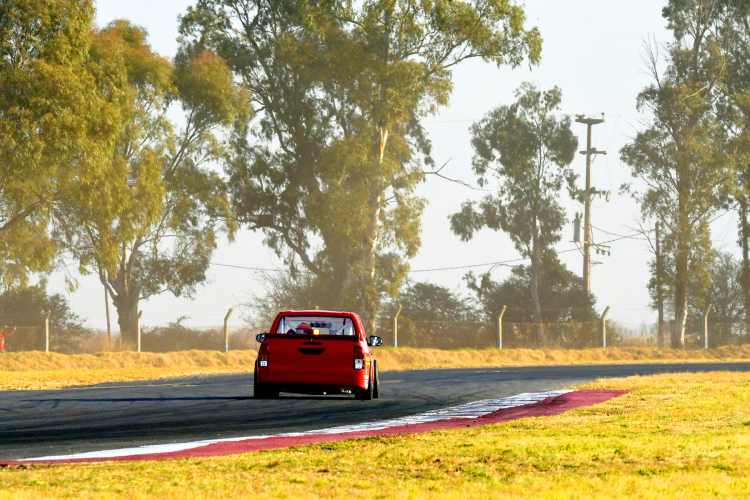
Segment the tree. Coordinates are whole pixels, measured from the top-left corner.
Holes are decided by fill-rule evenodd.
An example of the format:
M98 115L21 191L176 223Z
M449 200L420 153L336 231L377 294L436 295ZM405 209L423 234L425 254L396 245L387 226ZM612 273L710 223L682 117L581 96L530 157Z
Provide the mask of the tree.
M398 296L386 304L383 311L383 317L392 318L399 312L399 345L448 348L463 347L484 347L493 343L494 335L469 299L461 296L447 288L432 283L418 282L407 284Z
M451 229L465 241L469 241L477 231L485 227L506 232L521 255L530 259L529 273L531 279L529 293L533 306L535 322L541 323L543 305L540 289L547 286L543 272L543 260L554 254L553 245L559 241L561 230L566 220L564 211L559 201L562 188L567 185L572 189L576 177L570 167L577 147L577 140L572 132L569 118L555 116L560 109L561 91L557 88L542 92L529 84L523 84L516 92L516 103L500 107L472 126L474 152L473 169L477 176L479 186L488 186L490 176L498 179L497 193L487 196L479 203L465 202L460 211L450 217Z
M123 339L132 344L135 340L139 302L160 293L190 296L203 280L220 231L225 229L231 236L234 227L224 181L210 166L221 157L224 148L216 133L239 116L237 107L244 94L234 83L227 65L217 56L208 52L180 52L174 64L151 51L144 30L125 21L117 21L94 34L92 57L99 84L114 87L119 103L119 134L113 154L101 160L113 166L117 173L112 189L116 196L78 198L66 207L64 235L68 251L79 260L81 273L96 273L113 298ZM179 132L167 116L173 104L179 104L184 112L185 124Z
M548 323L574 321L582 322L594 319L598 316L594 310L595 300L580 287L581 278L572 273L553 255L549 254L542 262L543 271L546 278L545 286L541 288L541 300L545 305L540 316L533 306L529 306L529 296L534 283L530 266L514 266L509 277L499 283L492 280L489 272L478 277L470 273L466 278L469 289L475 293L485 315L489 321L495 321L503 305L507 306L507 312L504 317L507 321L527 323L540 321Z
M750 202L750 7L747 3L730 0L723 0L719 37L722 53L726 61L724 79L719 106L719 115L727 137L726 149L729 153L730 161L736 169L733 197L734 206L737 211L739 220L738 235L738 242L741 248L741 275L740 284L742 289L745 315L745 332L750 335L750 224L749 220Z
M719 253L711 269L711 285L708 291L708 296L704 302L713 306L709 318L710 322L709 327L710 333L709 340L713 346L723 345L735 335L745 330L737 328L742 322L746 312L744 308L743 291L741 284L742 276L742 267L740 262L729 253ZM701 320L706 308L705 306L699 311Z
M0 325L10 325L18 327L37 327L40 334L37 338L17 333L9 340L14 350L43 350L43 339L41 335L44 319L49 313L51 335L50 342L51 349L55 351L72 353L77 351L80 343L90 332L83 325L81 320L70 308L65 297L59 294L48 295L46 291L46 284L43 282L39 285L10 289L0 295Z
M70 197L82 197L87 190L105 193L112 168L97 161L111 149L117 131L113 124L116 108L106 93L99 92L88 66L89 33L92 27L93 7L91 0L5 0L0 5L0 159L0 284L6 286L22 283L31 271L48 271L57 249L49 230L56 225L55 214L61 202Z
M539 289L540 301L545 307L539 312L533 305L529 306L529 299L534 287L534 273L529 265L517 266L512 269L510 275L502 282L493 281L489 272L478 277L470 273L465 277L470 290L475 294L487 322L494 324L503 306L508 307L503 320L509 324L525 324L532 323L534 327L533 338L509 338L509 344L521 347L548 345L558 345L566 347L581 347L594 345L594 340L591 322L598 317L594 309L595 301L593 296L585 291L582 285L582 279L566 269L554 253L546 253L541 261L541 274L544 278L544 285ZM541 323L555 327L542 329L536 327Z
M407 269L404 259L414 255L419 245L419 218L424 203L413 195L416 184L424 178L425 165L431 165L430 144L420 121L447 103L451 86L451 68L468 59L477 57L494 63L516 65L527 59L534 64L539 59L540 39L537 30L525 30L523 9L510 1L475 0L470 2L399 0L371 0L363 2L289 2L222 0L202 0L184 16L181 29L186 44L209 47L224 56L250 90L259 114L256 122L235 132L235 154L229 165L234 205L241 222L266 234L268 243L296 271L299 263L319 280L321 293L331 293L331 302L363 311L373 327L382 293L397 294Z
M621 159L631 167L632 175L647 184L645 191L637 195L644 217L663 221L669 240L674 244L666 251L672 253L675 322L671 340L674 347L683 346L688 310L689 281L691 274L707 274L700 264L708 261L706 253L710 218L726 199L732 174L729 163L720 145L725 144L725 136L717 121L715 104L725 62L717 41L720 2L705 0L671 1L663 13L675 35L670 45L666 72L660 73L658 53L651 53L651 68L654 82L640 93L637 107L650 113L651 124L621 150Z

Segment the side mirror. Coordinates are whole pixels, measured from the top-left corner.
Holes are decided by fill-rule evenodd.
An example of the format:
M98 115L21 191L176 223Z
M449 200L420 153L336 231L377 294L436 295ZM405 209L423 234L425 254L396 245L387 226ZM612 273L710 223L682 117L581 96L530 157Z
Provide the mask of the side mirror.
M261 334L257 334L255 338L258 343L262 343L265 339L267 334L265 333L259 333Z
M378 347L383 345L383 341L382 337L376 336L370 336L368 339L368 345L374 347Z

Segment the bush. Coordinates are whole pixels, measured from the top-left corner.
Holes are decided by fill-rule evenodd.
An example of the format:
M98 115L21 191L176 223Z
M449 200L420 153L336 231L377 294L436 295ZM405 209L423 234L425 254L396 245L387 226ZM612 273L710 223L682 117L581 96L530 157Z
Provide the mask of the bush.
M43 327L45 315L50 313L50 347L52 351L67 353L79 352L81 345L91 334L91 330L84 327L80 318L71 311L66 299L61 294L47 295L45 282L38 285L7 290L0 295L0 325L11 329L15 327L16 331L8 338L9 349L14 351L37 350L44 350Z
M151 352L168 352L190 350L224 350L224 336L221 328L202 330L190 328L182 324L187 319L183 317L165 326L142 330L142 351ZM230 331L230 350L246 349L255 347L255 333L248 329Z

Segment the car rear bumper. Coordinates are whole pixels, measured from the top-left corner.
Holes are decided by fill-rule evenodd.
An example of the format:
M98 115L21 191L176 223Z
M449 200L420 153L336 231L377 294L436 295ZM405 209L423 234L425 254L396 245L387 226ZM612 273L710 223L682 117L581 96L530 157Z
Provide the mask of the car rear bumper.
M337 393L367 388L369 383L368 370L353 370L349 373L315 373L295 372L275 370L271 367L262 368L257 366L255 372L259 382L265 385L274 387L283 392L318 393Z

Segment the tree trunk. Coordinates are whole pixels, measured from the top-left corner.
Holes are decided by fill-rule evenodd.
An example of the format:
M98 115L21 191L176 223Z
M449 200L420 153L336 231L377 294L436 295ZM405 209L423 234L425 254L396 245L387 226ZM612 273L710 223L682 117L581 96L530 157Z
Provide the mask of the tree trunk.
M739 220L740 228L740 243L742 252L741 273L741 283L743 295L744 314L745 324L745 335L750 335L750 240L750 227L748 224L748 203L747 198L743 197L740 200Z
M139 299L138 294L129 293L122 293L112 297L114 305L116 309L118 317L118 321L122 342L131 347L137 346L137 331L138 313Z
M675 277L674 298L675 320L671 338L672 348L684 347L684 343L687 311L689 274L689 245L691 232L688 209L689 203L689 191L686 180L683 175L680 180L678 215L677 246L675 260Z
M540 297L540 282L541 264L539 254L538 246L536 242L536 236L532 236L531 281L531 293L534 310L533 314L534 320L534 331L535 341L538 346L542 346L544 342L544 335L542 321L542 309Z
M382 192L372 192L369 201L370 212L370 220L368 221L366 238L364 250L364 259L362 270L363 276L360 284L358 284L363 302L363 309L369 321L369 335L377 335L377 316L380 306L379 293L376 282L377 250L378 229L380 216L382 207Z

